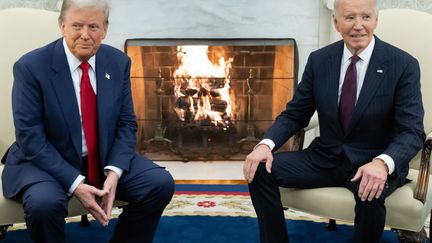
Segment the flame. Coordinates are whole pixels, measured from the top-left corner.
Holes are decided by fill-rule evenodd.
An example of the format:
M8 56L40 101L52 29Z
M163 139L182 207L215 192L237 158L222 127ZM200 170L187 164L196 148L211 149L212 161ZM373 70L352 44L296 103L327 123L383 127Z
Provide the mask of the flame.
M179 117L183 121L193 118L193 120L206 120L210 119L214 125L224 125L226 119L232 117L232 108L230 98L230 85L229 74L233 60L231 56L226 62L224 57L220 57L217 64L212 63L207 56L208 46L178 46L177 51L177 56L180 62L179 68L174 71L174 75L175 85L174 89L177 100L175 109Z

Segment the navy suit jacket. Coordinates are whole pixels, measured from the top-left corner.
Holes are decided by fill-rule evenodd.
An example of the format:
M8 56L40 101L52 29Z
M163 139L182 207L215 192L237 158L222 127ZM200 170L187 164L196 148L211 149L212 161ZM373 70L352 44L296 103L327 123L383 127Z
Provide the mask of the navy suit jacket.
M16 140L9 149L2 177L4 196L11 198L28 185L38 182L52 180L57 180L63 188L67 191L80 173L82 149L81 124L78 105L69 68L64 50L62 39L58 39L50 44L30 52L16 62L13 69L14 79L12 101ZM130 59L122 52L112 47L102 44L96 54L97 103L100 159L103 167L111 165L127 171L134 156L136 124L130 88Z
M348 131L344 132L339 120L338 109L338 94L340 70L344 44L342 40L311 53L307 62L302 79L291 102L287 104L286 109L277 117L275 122L266 133L265 137L274 141L277 149L298 130L308 125L311 117L316 110L318 114L320 130L320 136L314 139L309 148L331 156L343 156L349 159L355 169L383 153L389 155L395 162L395 173L400 179L402 184L407 174L409 161L420 150L425 138L423 123L424 112L421 98L420 83L420 73L418 61L407 53L375 37L375 46L366 73L363 85L359 95ZM321 161L316 161L320 166L330 168L337 165L338 161L333 164L325 164Z

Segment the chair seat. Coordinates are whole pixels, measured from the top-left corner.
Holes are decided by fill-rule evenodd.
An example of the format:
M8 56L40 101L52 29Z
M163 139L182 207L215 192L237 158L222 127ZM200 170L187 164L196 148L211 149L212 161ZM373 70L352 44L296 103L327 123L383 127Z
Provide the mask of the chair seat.
M355 201L352 192L343 187L325 187L327 188L304 189L298 189L280 188L281 194L281 199L283 206L289 208L328 218L350 222L353 222L355 214L354 211ZM412 181L399 188L388 197L385 204L387 209L386 225L392 228L407 230L417 232L421 230L428 215L432 208L431 199L431 182L429 182L427 197L425 204L413 197L418 174L418 170L410 169L408 177Z
M5 225L12 224L21 223L25 222L24 217L24 213L23 208L20 202L14 200L8 199L3 196L3 192L1 180L0 181L0 225ZM81 204L76 197L72 197L69 202L68 209L68 217L83 215L89 213ZM115 207L121 206L126 204L125 202L115 201ZM2 173L4 165L0 165L0 176Z

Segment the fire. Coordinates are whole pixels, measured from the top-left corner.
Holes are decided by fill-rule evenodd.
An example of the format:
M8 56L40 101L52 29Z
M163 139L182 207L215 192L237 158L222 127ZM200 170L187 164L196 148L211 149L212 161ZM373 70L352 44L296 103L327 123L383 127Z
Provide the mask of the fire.
M230 98L230 83L229 74L233 60L231 56L226 62L224 57L220 57L217 64L212 63L207 56L208 46L178 46L178 52L177 56L180 62L180 67L174 72L175 86L174 88L176 99L175 109L181 121L208 121L215 125L220 125L224 126L229 122L232 115L232 110Z

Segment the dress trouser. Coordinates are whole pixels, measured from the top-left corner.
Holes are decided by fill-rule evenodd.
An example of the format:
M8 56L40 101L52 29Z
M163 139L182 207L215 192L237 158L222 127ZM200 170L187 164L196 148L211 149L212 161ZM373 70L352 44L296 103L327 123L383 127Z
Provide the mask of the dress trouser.
M125 171L119 181L117 188L116 199L128 202L119 217L111 242L126 242L130 243L139 242L152 242L160 217L164 209L171 199L174 192L174 182L172 177L164 168L160 167L144 157L136 156L132 163L129 171ZM34 242L53 243L65 242L65 222L64 218L67 217L67 210L69 198L66 191L54 179L51 181L45 181L34 184L25 189L22 194L22 198L25 215L26 224L31 238Z
M380 241L384 228L386 211L385 206L385 197L395 190L399 185L397 178L389 176L382 197L368 201L362 202L357 194L360 181L356 182L350 182L356 171L346 158L341 158L327 155L318 151L307 150L274 154L274 158L271 173L267 173L264 163L260 164L253 180L249 185L252 202L258 217L261 243L278 243L289 242L282 205L280 199L279 186L290 188L310 188L340 186L345 186L352 191L356 201L355 212L354 242L363 242L372 243Z

